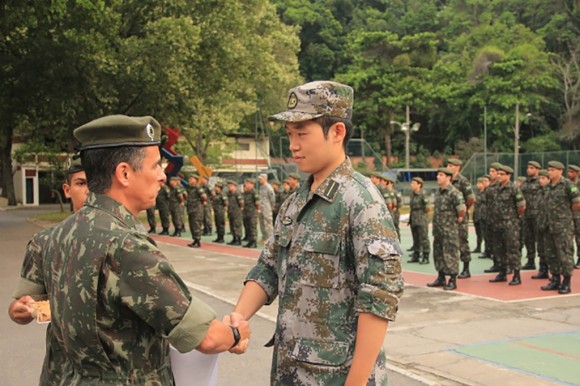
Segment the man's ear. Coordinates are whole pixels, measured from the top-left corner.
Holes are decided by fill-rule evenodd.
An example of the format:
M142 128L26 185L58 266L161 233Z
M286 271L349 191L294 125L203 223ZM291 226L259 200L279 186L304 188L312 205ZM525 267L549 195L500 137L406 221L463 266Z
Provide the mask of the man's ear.
M70 191L71 188L69 184L67 183L63 183L62 186L63 191L66 198L69 199L71 198Z
M344 139L346 135L346 128L345 124L341 122L336 122L338 123L333 124L330 129L334 134L334 142L342 145Z
M114 179L122 186L124 187L128 186L129 182L129 178L133 170L132 169L129 164L125 162L120 162L115 169Z

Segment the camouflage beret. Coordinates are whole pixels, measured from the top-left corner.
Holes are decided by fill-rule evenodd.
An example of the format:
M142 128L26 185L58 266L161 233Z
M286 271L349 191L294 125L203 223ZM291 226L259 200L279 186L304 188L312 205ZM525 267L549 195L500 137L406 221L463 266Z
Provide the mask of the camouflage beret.
M522 182L525 181L526 181L527 177L523 176L519 176L517 179L517 180Z
M258 178L263 178L267 180L268 180L268 175L266 173L262 173L258 175Z
M255 180L251 178L247 178L246 177L245 182L251 183L255 185Z
M386 178L382 173L378 172L372 172L371 171L370 176L373 176L380 179L385 180Z
M548 171L545 169L541 169L538 173L539 177L540 176L548 177Z
M477 183L483 183L485 182L485 178L484 177L480 177L477 179Z
M568 164L568 169L572 170L578 173L580 173L580 167L576 165L572 164L570 164L569 166Z
M223 187L223 183L222 181L218 181L213 185L216 186L217 186L221 188Z
M289 182L289 180L287 179L283 179L282 183L284 184L284 183L288 184Z
M394 175L391 173L385 173L382 178L387 181L393 183L393 184L397 182L397 180L396 175Z
M84 168L81 163L81 159L79 157L71 156L66 160L65 165L65 174L68 175L76 173L82 171L84 171Z
M461 160L454 158L450 159L448 159L447 163L453 165L458 166L462 166L463 162Z
M541 169L541 164L539 162L535 161L531 160L533 161L529 161L528 164L530 166L532 166L536 168Z
M291 178L295 179L299 181L301 180L300 175L296 173L290 173L289 176L289 178Z
M352 115L353 101L353 89L349 86L335 82L329 81L315 81L290 89L287 105L287 111L270 116L268 120L274 120L292 122L298 122L310 120L323 116L338 117L336 118L350 119Z
M200 178L199 175L195 174L192 174L188 176L188 179L193 178L197 180Z
M181 181L181 177L177 176L172 176L171 175L170 180L174 180Z
M512 168L506 165L501 165L498 169L498 171L503 171L510 174L513 174L514 172Z
M421 184L422 185L424 184L424 180L420 177L414 177L413 176L412 181L415 181Z
M494 170L499 170L499 169L502 165L502 164L498 162L491 163L490 168L496 169Z
M555 169L564 170L564 166L561 162L557 161L553 160L555 161L552 161L548 162L548 167L555 168Z
M491 180L491 176L487 174L486 174L481 177L485 179Z
M160 145L161 126L153 117L148 116L142 117L131 117L123 115L112 115L99 118L88 123L74 130L73 134L76 140L80 142L81 146L80 150L133 146L145 146Z
M280 181L277 180L273 180L271 183L271 185L275 185L279 186L280 185Z
M443 173L450 176L453 176L453 171L451 171L451 170L447 168L442 167L437 169L438 172Z

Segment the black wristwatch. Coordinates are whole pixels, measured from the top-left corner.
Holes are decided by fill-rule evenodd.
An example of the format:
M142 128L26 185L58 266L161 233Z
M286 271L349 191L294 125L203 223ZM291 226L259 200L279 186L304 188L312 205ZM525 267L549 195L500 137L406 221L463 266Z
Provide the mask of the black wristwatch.
M241 336L239 331L238 328L234 327L230 325L229 327L231 328L233 334L234 340L234 342L230 349L233 348L238 345L241 339Z

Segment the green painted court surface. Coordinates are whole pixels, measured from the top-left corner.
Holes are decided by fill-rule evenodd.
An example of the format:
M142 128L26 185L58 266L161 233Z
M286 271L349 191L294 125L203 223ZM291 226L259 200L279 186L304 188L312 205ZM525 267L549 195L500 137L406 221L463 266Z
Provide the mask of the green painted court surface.
M569 385L580 385L580 330L574 332L495 342L463 347L452 349L454 352L508 368L517 370L549 380Z

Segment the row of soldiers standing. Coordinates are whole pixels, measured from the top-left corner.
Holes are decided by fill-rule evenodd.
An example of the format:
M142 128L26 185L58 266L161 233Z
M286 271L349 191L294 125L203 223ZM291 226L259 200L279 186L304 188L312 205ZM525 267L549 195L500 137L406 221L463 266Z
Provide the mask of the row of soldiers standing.
M299 187L300 176L294 173L280 184L277 180L269 184L265 173L258 176L258 189L253 179L245 179L243 186L243 192L239 192L238 183L234 180L228 180L225 184L218 180L211 189L207 177L194 175L189 176L187 187L183 186L181 177L175 176L170 178L169 185L162 185L156 200L156 207L147 210L147 217L150 228L149 233L156 233L156 225L155 208L159 211L162 228L160 235L169 235L170 216L174 227L173 237L179 237L185 230L183 218L186 211L193 241L188 246L195 248L201 247L201 235L212 235L212 215L218 237L212 242L223 243L226 229L226 214L229 223L232 240L227 244L232 245L242 245L242 241L246 241L245 248L257 248L257 226L259 221L262 235L262 242L271 236L276 215L283 201ZM241 237L245 230L245 237Z

